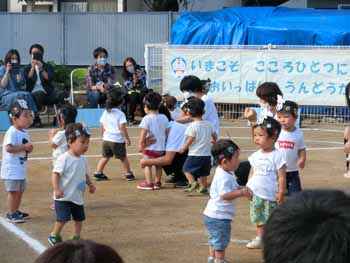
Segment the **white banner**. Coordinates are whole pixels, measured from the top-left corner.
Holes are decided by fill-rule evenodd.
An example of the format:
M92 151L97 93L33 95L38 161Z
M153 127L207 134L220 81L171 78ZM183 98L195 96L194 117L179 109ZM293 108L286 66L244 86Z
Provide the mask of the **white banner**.
M306 50L290 49L286 50L270 49L261 50L257 49L207 48L168 47L164 49L163 70L163 91L180 97L179 85L182 78L187 75L195 75L202 79L211 79L212 83L209 95L217 102L228 103L257 103L255 92L258 85L266 81L276 82L282 90L285 99L293 100L302 105L320 105L345 106L345 88L350 79L350 50L342 49L321 48Z

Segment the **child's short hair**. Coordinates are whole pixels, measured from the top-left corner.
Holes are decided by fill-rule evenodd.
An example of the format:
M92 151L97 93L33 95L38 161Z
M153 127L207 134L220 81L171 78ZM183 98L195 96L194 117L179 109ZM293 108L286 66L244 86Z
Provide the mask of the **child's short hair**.
M191 116L192 117L201 117L204 113L205 103L200 99L196 97L192 97L188 99L187 106L187 111Z
M261 99L265 101L271 106L276 106L277 104L278 98L277 100L277 95L283 96L283 94L280 89L278 85L274 82L265 82L260 85L259 86L256 91L256 95Z
M80 123L72 123L68 125L67 125L65 129L65 134L68 144L73 143L76 139L80 137L89 138L90 136L90 134L88 130Z
M287 100L281 105L281 108L276 111L279 113L283 113L292 115L296 120L298 116L298 104L293 101Z
M87 263L123 263L124 261L114 249L106 245L97 243L93 241L87 240L79 240L77 241L65 241L47 249L36 259L35 263L60 263L64 262Z
M165 107L169 109L170 110L174 110L176 107L177 101L176 97L168 95L164 95L166 96L163 96L163 100Z
M8 113L8 114L11 119L14 118L19 118L23 111L28 110L30 110L29 109L28 105L26 101L22 99L17 99L17 100L13 102Z
M267 131L268 137L272 138L273 137L274 137L276 141L281 131L281 126L279 122L273 118L269 116L264 117L264 119L260 120L259 120L257 124L253 126L253 130L258 127L262 128L263 129Z
M116 88L113 88L107 91L106 107L107 111L111 111L112 108L116 108L120 106L123 103L124 99L124 94L120 89Z
M329 262L346 263L350 262L350 196L339 190L307 190L295 194L286 200L286 202L274 209L265 227L263 238L263 254L264 262L269 263L296 262L300 263L321 262Z
M197 77L193 75L188 75L183 78L180 83L180 91L183 92L198 92L203 91L203 86L201 80Z
M232 157L239 149L238 145L233 142L232 140L228 139L219 139L212 147L212 148L211 152L214 159L214 163L215 165L219 165L222 160L225 159L231 159Z
M162 99L160 94L155 92L148 92L150 93L146 94L143 100L143 104L150 110L158 110L160 106Z
M64 104L58 109L57 116L59 118L64 121L64 127L71 123L75 123L77 115L77 111L75 107L73 105L69 104Z

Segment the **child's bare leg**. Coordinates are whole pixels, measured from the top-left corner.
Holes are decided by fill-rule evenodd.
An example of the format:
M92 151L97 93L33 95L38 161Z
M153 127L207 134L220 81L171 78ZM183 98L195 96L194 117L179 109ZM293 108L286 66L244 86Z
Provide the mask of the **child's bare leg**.
M189 183L190 184L191 184L195 181L194 178L191 173L185 172L185 175Z
M59 236L63 228L66 223L67 222L62 222L56 221L54 225L54 227L51 234L57 236Z
M152 166L146 166L144 169L145 179L149 185L150 184L153 183L152 174Z
M206 176L203 176L199 178L199 182L200 184L203 188L207 188L208 187L207 178Z
M215 251L213 247L211 246L209 246L209 257L215 258Z
M224 260L225 256L225 251L223 250L215 250L215 259Z
M125 173L129 173L131 172L130 163L127 156L124 157L120 159L122 163L123 168L125 172Z
M160 166L155 166L155 182L158 183L156 182L161 182L162 171L162 167Z
M22 192L15 191L17 192L8 192L7 197L7 203L9 211L11 214L17 211L19 208L21 202Z
M74 225L75 237L80 237L82 229L83 222L81 221L74 221Z
M263 236L264 232L264 225L258 225L257 228L257 232L256 230L257 236L261 238Z
M109 158L105 157L103 157L99 160L96 170L97 173L102 173L105 167L109 160Z

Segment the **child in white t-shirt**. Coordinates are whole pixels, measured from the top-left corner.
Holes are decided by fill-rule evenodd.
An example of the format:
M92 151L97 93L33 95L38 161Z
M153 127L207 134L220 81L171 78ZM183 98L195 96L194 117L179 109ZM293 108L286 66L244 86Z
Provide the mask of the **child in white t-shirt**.
M262 248L262 238L264 230L264 227L272 211L277 205L283 203L286 184L286 162L284 158L284 154L279 150L274 147L276 141L281 130L281 126L278 121L271 117L266 117L253 127L253 134L254 142L260 149L251 155L248 159L252 168L252 173L248 181L247 186L254 194L250 203L250 216L251 222L256 226L257 237L247 244L247 248Z
M183 170L189 183L188 188L184 191L188 192L192 192L196 190L201 194L208 194L207 186L208 188L207 177L209 176L211 168L211 141L215 142L217 138L215 131L211 123L202 119L204 112L204 103L200 98L193 97L187 101L187 110L186 114L192 118L193 122L189 124L185 133L186 139L185 143L179 153L185 153L188 149L188 156L183 166ZM199 185L197 182L198 179Z
M60 234L65 224L73 218L74 222L74 234L73 239L80 239L82 227L82 223L85 219L84 204L84 200L83 196L87 184L90 193L94 193L96 189L94 185L92 184L88 174L88 166L86 158L82 156L88 150L90 134L88 132L80 123L76 123L67 125L65 132L69 150L59 156L53 169L52 182L54 191L54 195L56 216L56 221L53 229L48 239L49 244L53 246L63 241Z
M165 151L166 139L169 127L169 121L167 117L163 114L159 114L159 109L161 105L161 101L162 99L160 94L152 92L149 92L144 98L143 102L145 111L147 115L143 118L139 126L141 128L141 132L139 142L139 149L143 154L143 159L151 159L160 157L164 155ZM159 190L161 187L162 166L155 166L155 178L153 181L152 170L152 166L145 166L144 169L145 176L145 180L138 184L137 188L143 190ZM155 143L148 146L146 146L146 137L152 137L155 139Z
M251 193L248 188L239 186L236 180L234 172L239 167L239 148L233 141L226 139L221 139L214 144L211 151L214 159L214 163L218 165L210 187L210 198L204 211L204 223L207 229L209 238L209 252L208 263L225 263L225 251L231 239L231 222L236 213L234 204L232 201L240 197L251 198Z
M98 163L94 176L97 181L109 179L103 172L104 169L110 158L114 156L116 158L121 160L124 172L124 176L127 181L132 181L136 179L130 167L130 163L127 156L126 145L130 147L131 143L126 126L127 122L125 114L119 108L123 102L123 93L119 90L117 88L113 88L107 92L106 109L103 113L100 119L100 122L102 126L103 135L102 156L103 156Z
M29 133L25 130L30 127L33 121L33 113L30 111L26 101L19 99L12 104L9 114L12 124L5 134L2 147L2 153L1 176L5 185L5 190L7 193L7 197L8 211L5 218L10 222L15 223L23 223L30 215L19 210L21 203L23 193L26 187L27 161L28 153L33 152L33 146L30 142Z
M295 125L298 115L298 106L295 102L286 100L283 104L281 108L277 112L277 117L282 127L282 129L275 146L285 155L286 165L286 176L287 192L289 195L301 191L302 189L299 173L299 169L303 169L305 167L306 155L306 146L305 146L303 133L298 127L297 129Z
M73 123L75 123L76 118L77 114L77 111L75 107L69 104L64 105L58 109L56 117L57 118L57 122L59 126L59 129L51 129L49 132L49 142L53 150L52 155L53 166L54 166L57 159L61 154L65 153L68 149L68 147L65 135L65 128L68 124Z

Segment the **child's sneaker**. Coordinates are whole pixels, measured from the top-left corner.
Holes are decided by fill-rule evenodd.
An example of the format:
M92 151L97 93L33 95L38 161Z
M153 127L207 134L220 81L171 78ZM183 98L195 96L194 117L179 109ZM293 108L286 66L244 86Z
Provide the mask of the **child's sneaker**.
M256 237L256 238L250 241L246 246L247 248L252 249L261 249L262 247L262 241L261 237Z
M210 263L215 263L215 261L214 257L209 256L207 262Z
M124 175L124 176L127 181L134 181L135 179L135 177L133 173L131 172L127 173Z
M153 190L154 188L154 187L153 183L148 183L147 181L143 181L141 182L137 185L137 187L138 189L143 190Z
M161 188L161 182L156 182L153 187L154 190L160 190Z
M62 240L61 236L57 235L53 235L51 234L48 238L48 244L49 242L50 246L54 246L59 243L63 241Z
M200 186L197 190L197 192L203 195L208 195L209 193L207 188L201 186L201 188Z
M9 213L6 214L6 218L8 222L15 223L24 223L25 221L22 215L23 214L17 213L19 212L15 212L11 214Z
M188 188L187 188L183 191L191 193L192 192L196 190L199 186L200 185L196 182L191 182L193 183L189 184Z
M21 211L17 210L17 213L21 214L24 220L25 219L30 219L30 218L29 214Z
M97 181L101 181L108 180L108 178L104 173L98 172L94 174L94 176Z

